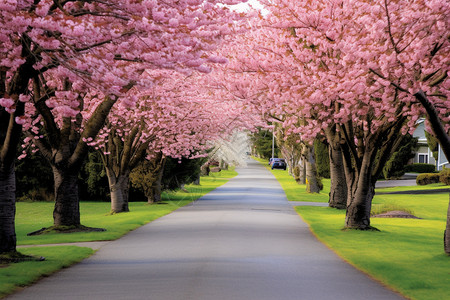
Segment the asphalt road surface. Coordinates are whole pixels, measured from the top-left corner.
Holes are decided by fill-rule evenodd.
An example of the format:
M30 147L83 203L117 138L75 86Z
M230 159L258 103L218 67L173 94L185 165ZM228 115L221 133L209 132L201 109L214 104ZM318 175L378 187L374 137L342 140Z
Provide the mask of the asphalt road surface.
M96 299L205 300L240 299L244 300L285 299L305 300L404 299L343 261L313 237L307 226L295 212L278 183L264 167L251 160L247 168L238 168L239 175L226 184L193 203L134 231L120 239L102 246L96 254L81 263L53 275L13 295L7 299L84 299Z

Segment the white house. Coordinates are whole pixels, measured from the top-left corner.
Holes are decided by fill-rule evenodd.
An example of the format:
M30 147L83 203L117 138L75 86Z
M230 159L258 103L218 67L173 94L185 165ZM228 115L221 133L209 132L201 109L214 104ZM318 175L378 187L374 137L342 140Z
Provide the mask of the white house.
M449 169L450 165L443 152L440 145L438 145L438 159L436 160L433 156L431 151L428 146L427 140L425 134L425 119L421 119L416 123L418 124L412 136L418 138L418 148L416 152L415 156L412 163L421 163L434 164L437 170L442 170L445 165Z

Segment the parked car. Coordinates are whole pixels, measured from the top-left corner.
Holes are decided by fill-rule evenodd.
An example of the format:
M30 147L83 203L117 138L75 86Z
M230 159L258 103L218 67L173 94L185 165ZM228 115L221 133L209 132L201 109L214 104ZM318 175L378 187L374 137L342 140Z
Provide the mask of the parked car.
M279 158L272 158L269 163L270 164L272 169L281 169L286 170L287 166L285 159Z

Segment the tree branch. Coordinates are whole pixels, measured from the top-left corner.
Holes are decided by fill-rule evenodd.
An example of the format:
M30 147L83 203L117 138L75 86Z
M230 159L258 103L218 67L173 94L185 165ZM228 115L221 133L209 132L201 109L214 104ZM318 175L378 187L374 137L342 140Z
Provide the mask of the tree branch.
M428 99L424 92L421 90L413 95L416 97L416 98L422 105L425 109L427 113L427 118L430 123L432 129L435 136L438 140L446 157L449 162L450 160L450 138L444 127L434 106Z

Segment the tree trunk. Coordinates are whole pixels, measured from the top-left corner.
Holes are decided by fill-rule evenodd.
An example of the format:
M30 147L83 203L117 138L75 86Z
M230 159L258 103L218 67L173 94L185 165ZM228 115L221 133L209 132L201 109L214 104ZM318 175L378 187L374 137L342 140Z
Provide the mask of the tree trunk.
M7 166L2 162L0 169L0 254L17 251L16 250L15 216L15 193L16 189L15 180L14 164Z
M435 107L428 99L426 95L423 91L419 91L414 95L426 110L427 112L427 118L429 122L435 136L438 140L441 146L442 150L448 161L450 161L450 137L448 133L443 125L443 123L440 119ZM444 250L446 254L450 255L450 201L449 203L447 217L446 228L444 232Z
M156 203L161 202L162 185L162 181L164 170L165 163L166 159L161 156L160 164L159 167L155 166L155 172L157 172L156 180L152 183L151 187L149 190L147 195L148 203Z
M352 187L347 190L349 191L346 216L346 227L348 228L365 230L372 229L370 225L370 215L372 200L374 196L375 186L375 181L372 180L372 169L366 160L362 166L358 176L349 176L347 179L347 186Z
M111 168L106 167L106 172L108 180L111 197L111 213L129 212L128 197L129 176L128 172L124 174L120 174L117 176Z
M193 183L195 185L200 185L200 175L199 173L196 177L196 178Z
M330 176L331 182L329 198L329 206L334 208L341 209L345 209L347 202L347 187L344 168L343 162L342 151L339 142L331 141L329 139L329 150L330 172Z
M299 179L298 184L306 184L306 160L303 158L302 158L299 163L299 169L300 167L299 175Z
M75 170L62 169L52 165L55 185L55 206L53 214L54 222L54 226L80 226L79 196L78 191L78 168Z
M306 177L307 181L306 184L306 188L308 193L318 193L320 192L320 188L318 178L314 154L314 147L312 146L306 146Z

